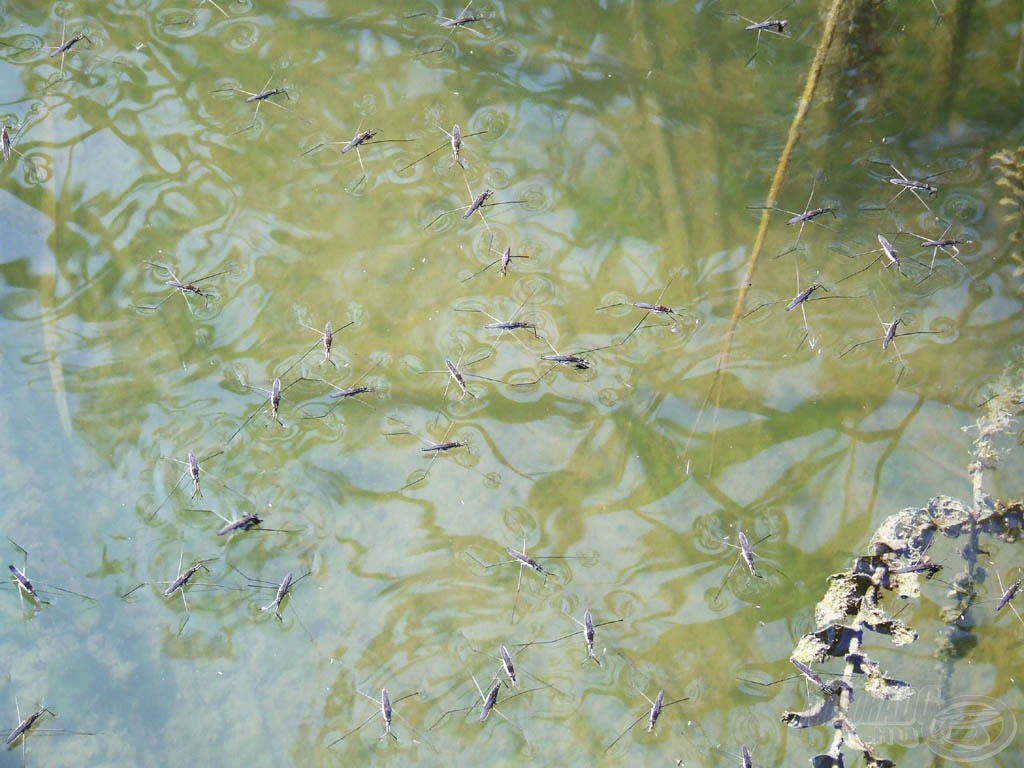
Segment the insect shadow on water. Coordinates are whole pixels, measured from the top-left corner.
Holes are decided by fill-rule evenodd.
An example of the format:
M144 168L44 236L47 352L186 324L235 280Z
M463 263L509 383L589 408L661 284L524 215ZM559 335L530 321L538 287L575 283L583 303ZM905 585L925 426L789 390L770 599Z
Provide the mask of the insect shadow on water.
M871 163L888 167L898 175L885 180L889 183L901 188L886 206L891 205L903 194L908 191L912 193L929 213L933 213L929 205L919 193L924 193L931 197L935 196L940 190L929 181L951 172L956 169L949 169L926 176L919 179L912 179L903 174L893 163L883 160L869 159Z
M446 147L450 145L453 165L457 165L465 171L465 166L462 161L461 156L462 143L464 139L486 133L487 129L466 134L462 134L460 126L456 122L450 132L438 125L438 129L442 131L447 135L449 140L442 143L437 147L421 157L398 169L398 173L404 172L432 156Z
M625 301L604 305L597 308L598 311L623 306L644 310L644 314L632 329L618 344L623 345L640 329L651 314L668 317L671 319L671 328L673 333L677 332L679 323L688 320L679 311L661 304L662 299L665 293L671 285L677 275L673 274L662 289L655 303Z
M586 648L586 655L581 664L591 660L601 666L601 662L594 652L594 644L596 640L596 628L623 622L622 618L600 622L595 624L590 609L585 609L584 620L581 622L573 616L564 612L566 616L581 627L581 629L550 640L533 641L530 645L539 645L554 644L575 636L582 633Z
M780 19L776 16L794 3L789 2L760 22L755 21L735 12L728 12L721 14L727 16L747 22L744 31L757 32L754 51L744 64L749 67L753 62L759 51L760 38L764 31L781 37L788 38L785 30L789 23L787 19Z
M486 565L471 553L467 552L468 556L484 568L488 569L510 564L517 564L519 568L516 590L516 595L513 605L511 617L511 623L515 623L516 612L518 604L522 582L523 569L527 568L542 577L545 586L549 577L553 576L552 572L543 567L539 561L526 553L527 535L523 535L523 550L521 551L506 546L505 551L512 559ZM564 560L587 559L581 556L544 556L538 560Z
M252 92L232 86L212 90L212 93L223 93L227 92L240 93L246 96L245 104L256 104L250 124L236 131L231 135L236 135L251 129L257 125L258 114L261 106L266 102L285 111L293 111L289 108L271 99L276 96L283 96L290 101L291 97L287 90L282 87L269 89L270 82L275 78L273 72L259 92Z
M125 601L138 590L147 585L168 585L162 593L165 598L171 598L176 592L180 593L186 614L185 618L178 630L177 635L181 635L190 618L190 612L185 593L186 587L201 586L225 589L230 588L215 584L192 582L193 577L201 570L210 573L207 563L214 562L217 558L200 559L183 571L183 552L179 557L179 563L177 575L173 580L160 582L142 582L121 596Z
M414 696L418 696L420 691L414 691L392 700L386 688L382 688L379 701L357 689L356 693L378 704L378 710L326 746L330 748L357 732L379 714L383 723L384 730L377 740L389 736L396 742L400 741L399 737L393 732L393 716L402 716L393 709L394 705ZM410 725L410 730L419 735Z
M665 689L660 689L653 701L643 691L637 690L638 694L644 698L650 706L650 710L640 715L605 748L604 753L608 752L639 723L646 718L648 722L647 732L652 734L663 710L676 704L689 700L689 696L665 702Z
M173 289L167 295L156 304L151 306L141 305L134 305L135 309L147 314L155 313L159 308L176 294L180 293L188 306L190 314L195 318L195 313L188 298L189 294L203 298L208 307L209 300L213 294L200 288L198 284L210 279L234 272L233 268L209 274L190 282L183 282L168 266L150 261L144 262L153 268L163 271L173 279L165 280L165 285Z
M449 715L461 712L471 712L479 701L481 707L478 721L482 723L486 722L492 711L496 713L522 734L523 732L520 727L501 712L497 705L499 693L504 683L500 680L495 680L489 687L486 695L481 688L475 677L471 676L479 696L478 700L468 707L452 709L444 712L426 731L430 731L435 728ZM525 694L540 690L540 687L521 690L507 697L506 702Z
M473 15L468 12L473 2L471 0L454 18L443 17L439 25L442 29L450 29L449 33L440 46L416 53L417 57L439 52L444 50L445 46L449 43L456 30L463 28L469 29L477 34L470 26L485 19L483 15ZM404 18L413 18L432 14L426 13L410 14Z
M362 174L359 180L346 191L353 192L366 180L365 166L361 154L360 148L373 144L394 143L402 143L414 141L414 139L386 139L374 140L380 131L376 129L370 129L362 131L357 127L357 132L351 139L334 141L322 142L303 152L303 156L311 154L324 147L342 144L341 154L346 154L355 150Z
M51 606L52 602L41 596L38 590L57 592L73 596L94 603L95 599L83 594L47 583L30 579L28 575L28 561L29 551L7 536L9 542L23 555L23 566L19 568L13 564L9 564L8 568L19 595L19 600L24 611L26 597L34 610L38 610L39 606Z
M512 259L529 259L529 256L522 254L513 254L511 245L507 246L504 251L497 251L493 249L494 236L491 232L488 252L497 254L499 257L491 261L483 267L460 281L464 283L469 281L482 274L494 266L500 264L499 273L503 276L507 276Z

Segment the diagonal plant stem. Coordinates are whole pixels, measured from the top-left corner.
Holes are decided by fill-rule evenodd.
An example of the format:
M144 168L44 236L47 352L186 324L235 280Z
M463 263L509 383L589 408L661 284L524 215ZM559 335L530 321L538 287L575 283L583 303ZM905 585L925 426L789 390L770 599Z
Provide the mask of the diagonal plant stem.
M715 370L712 383L698 413L702 414L712 401L716 412L720 406L723 380L723 375L728 367L733 339L739 320L744 313L745 302L766 238L771 214L790 163L795 147L799 140L822 72L830 52L844 7L851 0L832 0L821 36L781 155L767 195L760 223L733 309L724 341ZM709 472L713 466L715 446L715 433L712 429L711 438ZM699 414L688 443L692 440L700 420Z

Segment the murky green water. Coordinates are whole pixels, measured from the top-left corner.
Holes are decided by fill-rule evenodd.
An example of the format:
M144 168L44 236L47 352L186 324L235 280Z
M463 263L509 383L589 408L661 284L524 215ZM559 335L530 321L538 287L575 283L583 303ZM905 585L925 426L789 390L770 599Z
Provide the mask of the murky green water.
M778 715L806 700L803 682L760 688L737 677L780 678L826 584L888 514L941 493L970 498L966 469L977 405L1006 366L1021 363L1022 311L1011 237L1017 228L990 155L1020 145L1022 13L1019 3L956 4L903 1L872 10L843 68L822 84L778 200L789 212L834 207L799 232L777 212L733 340L720 397L707 400L771 179L823 24L816 2L790 3L788 36L755 35L713 3L473 3L479 22L452 31L438 26L457 6L297 2L204 4L181 2L19 3L0 7L0 109L17 153L2 165L2 533L29 551L28 571L52 606L22 605L12 583L0 595L0 727L44 703L60 714L27 740L28 765L395 764L722 764L747 743L758 765L800 764L827 744L829 732L786 730ZM995 697L1024 714L1016 679L1022 626L990 610L953 674L953 693ZM921 689L941 685L931 659L946 587L931 584L907 612L921 640L896 654L879 641L869 650ZM491 720L463 711L496 674L499 643L513 650L521 695L503 690ZM918 729L904 739L874 732L901 766L929 763ZM641 723L605 752L662 687L672 701L653 734ZM734 566L737 531L760 540L761 580ZM935 174L936 196L901 193L875 159L913 178ZM587 608L596 621L599 664L585 660L582 635L519 649L577 631ZM219 537L225 519L258 512L266 530ZM396 700L393 742L373 715L382 686ZM186 598L162 596L169 580L204 559ZM540 360L617 344L645 317L627 343L588 353L586 371ZM1004 497L1020 493L1015 455L990 491ZM1023 562L1014 546L991 545L1004 580ZM202 498L194 498L183 461L190 449L202 460ZM463 221L458 210L487 188L499 205ZM288 571L303 577L274 618L274 587ZM896 239L903 274L878 258L878 233ZM506 548L526 549L551 575L507 564ZM900 231L972 242L937 253ZM330 320L337 331L329 365L313 330ZM285 387L276 424L265 406L275 376ZM454 122L465 135L459 168L445 142ZM357 152L340 153L341 144L366 129L379 133ZM784 306L813 281L825 287L793 312ZM328 387L374 387L357 399L330 399ZM444 372L446 357L464 369L466 396ZM883 324L902 317L895 344L882 352ZM433 459L420 449L445 441L468 443ZM536 327L500 333L482 326L509 319ZM508 246L515 256L505 277L491 263ZM61 60L46 48L87 33ZM206 296L176 292L165 281L195 282ZM758 22L774 4L736 4ZM1008 748L989 764L1017 765L1021 752ZM288 92L254 104L244 98L276 87ZM0 756L0 764L21 765L20 744ZM45 736L48 727L103 735ZM646 316L634 302L674 308ZM5 540L7 563L25 563Z

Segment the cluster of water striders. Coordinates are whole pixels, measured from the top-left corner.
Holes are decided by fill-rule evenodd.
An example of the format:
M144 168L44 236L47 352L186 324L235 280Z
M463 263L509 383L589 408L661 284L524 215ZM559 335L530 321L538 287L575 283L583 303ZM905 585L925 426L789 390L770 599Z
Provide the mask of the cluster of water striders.
M339 388L322 377L311 377L303 366L314 352L322 350L321 366L334 366L332 351L336 333L344 329L327 320L322 329L304 325L319 335L316 343L299 356L265 390L268 400L245 418L216 451L202 456L186 447L181 458L163 457L182 466L182 473L164 497L147 513L146 524L161 519L184 486L190 503L203 499L203 482L209 476L204 464L220 455L258 418L266 416L268 428L285 426L280 410L298 384L322 389L294 406L298 419L325 418L337 404L377 392L378 385L364 381L379 365L374 365L348 386ZM446 400L450 384L458 390L459 398L477 398L466 378L505 383L467 370L490 355L508 333L528 352L517 332L548 348L535 356L541 366L534 378L507 386L535 386L559 368L584 372L592 366L591 353L626 344L652 316L665 318L674 332L682 322L696 323L688 313L656 302L612 302L598 309L622 307L643 312L624 337L604 346L560 352L521 313L538 292L534 288L505 321L477 308L458 310L485 314L490 320L481 328L498 334L486 354L468 363L444 357L443 368L419 373L441 373L449 378L442 397ZM232 566L245 586L231 587L224 578L210 574L215 558L192 559L182 551L175 574L153 574L154 580L140 583L124 592L121 599L133 601L144 586L156 587L163 599L180 599L184 616L175 634L184 634L191 616L186 592L197 585L234 590L267 589L272 597L257 610L281 620L291 593L312 571L296 569L285 573L280 581L268 582L249 576ZM598 628L623 621L617 618L597 621L587 608L580 618L568 617L579 625L579 630L554 639L499 645L496 658L501 670L482 688L473 676L479 699L474 706L481 722L500 710L499 696L505 687L512 691L504 700L555 686L535 678L536 687L519 689L521 675L531 676L517 669L514 657L526 647L556 643L578 636L584 641L586 662L602 665L595 647ZM483 131L464 134L459 124L453 124L444 143L400 169L405 171L445 148L450 152L452 169L460 168L470 201L464 208L440 213L422 227L427 230L449 215L471 222L477 217L494 240L485 213L494 206L529 202L525 200L494 201L493 189L472 190L467 175L462 143ZM200 304L205 308L218 299L214 281L232 271L226 270L191 279L178 275L172 265L148 259L143 264L170 290L155 303L134 306L144 316L161 312L175 296L180 295L193 318ZM37 611L55 604L57 593L94 603L94 597L40 580L28 567L29 552L11 540L24 562L7 566L25 610ZM288 108L274 99L291 100L286 87L270 87L270 79L257 92L231 87L216 91L241 95L245 104L255 104L251 121L236 132L245 131L256 125L262 104ZM419 692L392 698L385 687L376 698L379 711L326 745L336 746L379 714L386 736L399 740L392 728L395 705ZM346 141L320 143L301 153L308 156L331 145L340 145L341 154L356 153L363 174L349 191L355 191L366 179L361 152L376 143L377 129L366 129ZM214 534L226 540L259 530L274 532L254 510L232 520L209 508L222 522ZM445 436L418 449L429 458L428 468L414 471L402 491L424 482L438 456L469 447L466 440L449 439ZM520 568L512 614L514 623L524 569L546 581L555 574L526 552L525 538L522 550L507 547L508 562ZM5 739L10 749L23 744L38 722L46 716L58 717L51 704L41 703L23 718ZM663 688L651 698L639 690L650 708L605 747L609 749L644 718L652 732L663 710L687 699L667 699ZM60 78L64 75L65 58L93 40L85 30L69 35L65 20L59 44L51 48L49 57L60 60ZM530 258L508 246L486 264L462 279L465 283L493 269L502 276L508 275L515 259ZM440 22L441 28L454 31L485 20L467 6L458 16ZM4 125L0 142L5 160L22 153L16 147L20 132ZM424 730L431 731L463 708L446 711ZM751 549L744 548L742 553L754 575ZM222 488L252 503L226 483L216 480ZM319 396L335 402L319 407L313 401ZM419 51L418 55L430 55L440 49ZM410 434L407 428L386 435ZM429 744L429 739L417 732L420 741ZM502 563L480 564L486 569ZM205 573L211 582L200 584Z
M664 305L661 300L675 278L670 276L655 301L617 301L595 308L599 311L617 308L643 313L609 344L583 349L557 350L524 312L538 292L530 290L511 315L502 320L481 309L465 309L488 316L481 329L498 333L487 353L467 363L447 357L438 359L438 369L418 372L447 376L443 398L447 400L449 387L456 388L459 400L478 397L466 380L482 380L512 387L533 387L560 369L586 372L593 364L592 353L623 346L658 318L673 331L697 325L697 317L688 310ZM376 392L379 386L366 380L379 366L374 365L345 388L309 374L303 366L313 354L322 350L321 365L333 366L332 349L337 329L330 320L322 328L306 325L319 339L268 385L266 402L249 414L216 452L199 457L188 447L177 461L185 469L164 498L151 511L150 520L155 519L182 488L191 484L190 502L202 498L203 464L218 455L260 417L282 427L281 408L296 385L320 389L294 405L299 418L323 418L343 402ZM595 649L598 628L620 622L619 618L596 620L588 607L580 618L570 617L580 629L557 638L518 644L500 644L497 649L498 671L483 687L473 678L478 698L471 708L482 722L499 709L499 701L555 686L535 678L537 686L521 690L515 655L527 647L581 637L585 650L584 662L602 663ZM953 223L938 222L932 235L877 233L878 249L848 255L852 257L876 255L869 265L851 272L834 283L841 284L878 264L906 279L927 279L940 252L958 261L958 246L969 242L950 235ZM458 217L472 224L477 218L490 235L486 214L493 206L518 204L525 200L493 200L495 193L489 188L473 189L466 175L463 142L476 134L453 124L444 143L401 169L405 170L441 151L450 152L452 167L461 169L469 200L465 207L441 213L423 226L427 231L445 217ZM538 367L535 377L509 382L469 372L469 368L491 356L507 335L529 353L528 342L547 347L535 356ZM177 294L182 296L190 313L196 312L192 302L206 304L217 299L210 282L227 273L219 272L189 280L175 273L170 265L151 260L147 264L170 291L155 304L137 307L141 312L156 313ZM196 576L208 571L212 560L186 560L183 552L177 572L159 583L164 598L181 598L185 616L177 632L182 633L190 619L185 594ZM893 171L882 180L899 188L890 205L903 195L915 199L931 213L928 200L939 192L932 180L946 171L919 178L908 177L893 163L879 159L876 163ZM268 588L272 598L258 610L280 618L291 592L311 572L298 567L271 584L240 573L249 588ZM470 447L465 439L449 439L454 420L439 441L427 441L418 449L429 461L427 468L414 471L401 491L424 483L438 457ZM663 710L687 698L670 698L662 687L651 697L639 690L649 706L603 748L608 751L642 720L653 732ZM379 715L385 736L399 740L392 728L395 705L419 692L393 697L382 687L375 712L329 744L337 745ZM540 563L545 559L528 555L524 544L522 550L507 547L508 563L518 567L519 575L512 612L514 621L524 570L546 580L554 575ZM355 152L362 170L362 150L379 143L376 129L365 129L344 141L320 143L302 154L309 154L337 143L342 154ZM821 225L825 216L837 217L836 206L811 207L814 188L803 211L789 211L788 226L798 226L797 247L806 224ZM285 107L274 99L291 99L284 87L269 88L270 79L258 91L227 90L242 95L245 103L254 104L254 123L263 104ZM255 511L234 519L222 518L215 535L227 538L262 529L263 519ZM798 293L785 305L785 311L801 310L831 291L819 280L802 285L797 271ZM503 276L514 268L514 259L529 257L514 252L511 244L463 280L477 279L493 268ZM10 574L24 599L38 606L50 603L39 594L24 566L9 565ZM725 579L741 561L751 577L762 577L755 565L754 545L739 531L737 559ZM54 712L41 704L11 732L6 741L10 746L25 738L38 719ZM467 6L461 13L440 23L441 28L454 31L485 20ZM932 254L931 264L901 256L900 238L915 237L919 248ZM896 341L901 317L882 323L881 347L884 352ZM751 31L784 34L786 21L768 18L745 27ZM65 39L51 53L62 58L77 44L90 39L84 32ZM8 159L15 150L6 125L2 135L3 154ZM463 709L450 709L424 730L429 732ZM127 600L145 584L139 584L122 595ZM741 754L745 766L752 761L745 745ZM921 268L911 278L908 260ZM409 434L408 425L395 422L405 429L388 435ZM847 351L876 340L856 342ZM419 739L428 744L430 739L417 732ZM480 564L487 569L502 563ZM801 670L810 680L814 672ZM365 170L356 187L365 182ZM769 303L751 309L751 315Z

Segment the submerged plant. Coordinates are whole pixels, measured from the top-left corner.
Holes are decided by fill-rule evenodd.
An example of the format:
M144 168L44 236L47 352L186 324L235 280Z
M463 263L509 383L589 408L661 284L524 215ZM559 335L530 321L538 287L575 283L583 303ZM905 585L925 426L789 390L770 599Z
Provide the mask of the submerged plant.
M818 698L803 712L784 712L781 720L795 729L816 726L833 727L834 734L828 750L810 759L814 766L843 766L845 748L861 753L867 766L895 766L894 762L877 754L877 747L860 737L854 701L855 683L864 683L858 689L879 700L900 701L916 695L912 683L888 676L864 649L871 634L887 636L897 647L915 642L919 633L897 617L892 598L914 599L920 595L920 577L930 578L949 562L939 565L927 555L938 535L952 539L967 538L958 548L963 569L950 586L953 603L942 614L947 628L937 642L937 655L944 668L942 696L948 698L953 661L963 654L957 650L975 646L964 638L974 634L969 612L978 600L974 584L985 579L985 568L978 562L991 538L1016 543L1024 523L1024 503L993 501L983 489L984 471L997 468L1000 452L996 442L1011 432L1024 390L1018 377L1007 376L1000 382L999 393L984 403L984 414L977 420L972 462L968 466L975 490L970 505L942 495L931 499L925 507L904 509L883 521L869 542L869 552L856 558L849 570L830 576L830 586L815 608L815 630L801 637L790 659L817 690ZM972 716L967 712L954 712L950 720L928 725L927 739L941 741ZM846 662L841 676L827 681L810 666L832 658L841 658ZM1004 592L996 611L1007 605L1016 592L1013 586Z

